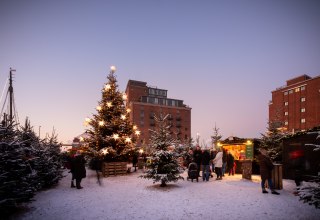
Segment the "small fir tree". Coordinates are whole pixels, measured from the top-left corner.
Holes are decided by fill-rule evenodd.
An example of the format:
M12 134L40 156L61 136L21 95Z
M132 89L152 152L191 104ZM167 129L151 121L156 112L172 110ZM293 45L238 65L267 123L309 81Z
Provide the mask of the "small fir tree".
M286 135L286 133L281 129L282 127L282 123L278 121L269 121L267 130L266 134L262 134L261 143L260 147L266 149L271 159L275 161L282 161L282 140Z
M130 109L126 109L124 101L126 100L126 95L121 93L118 89L114 66L112 66L109 74L107 77L108 81L102 90L102 98L97 107L97 113L93 115L92 119L87 118L86 122L90 127L87 131L91 136L85 140L89 145L88 151L92 153L95 158L101 157L102 156L105 161L127 161L130 154L135 150L133 145L135 141L134 132L139 135L139 133L129 120Z
M211 136L212 144L216 147L218 142L221 141L222 137L222 135L220 135L219 131L220 129L216 127L216 123L215 126L213 129L213 135Z
M178 159L179 155L174 151L175 140L171 138L170 131L170 125L167 124L167 119L170 115L166 115L164 118L161 114L160 117L154 116L156 124L156 130L150 130L152 133L150 140L150 143L154 150L151 156L151 162L150 166L145 175L141 175L140 178L153 179L153 183L157 182L161 182L161 186L165 186L169 182L175 182L181 179L185 179L180 175L183 171L183 170L178 163Z

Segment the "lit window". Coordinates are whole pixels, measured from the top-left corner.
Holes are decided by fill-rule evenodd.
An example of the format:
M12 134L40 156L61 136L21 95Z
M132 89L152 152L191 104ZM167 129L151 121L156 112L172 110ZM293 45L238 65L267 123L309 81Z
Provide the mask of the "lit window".
M285 102L284 105L287 106L288 106L288 102Z
M289 94L292 94L293 92L293 90L289 90Z
M305 123L305 118L302 118L301 121L301 123Z
M284 121L286 122L283 124L288 125L288 121Z
M305 90L305 86L301 86L300 89L301 90Z
M301 108L301 112L305 112L305 108Z
M305 97L302 97L301 100L301 102L305 102L306 98L305 100Z
M285 90L284 95L288 95L288 91L286 91Z
M288 115L288 112L285 112L285 115Z
M295 91L295 92L299 92L300 90L300 88L296 88Z

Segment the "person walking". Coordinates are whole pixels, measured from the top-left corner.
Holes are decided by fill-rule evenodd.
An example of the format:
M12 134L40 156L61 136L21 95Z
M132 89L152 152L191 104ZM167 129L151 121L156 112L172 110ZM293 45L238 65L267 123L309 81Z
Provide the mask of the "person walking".
M222 154L221 149L216 150L218 151L214 159L213 158L213 162L215 166L215 171L217 176L216 180L222 180L222 167L223 161L222 163L223 152Z
M279 194L278 192L274 190L272 180L272 171L274 166L271 160L267 154L267 152L265 149L261 148L260 150L260 154L258 157L259 162L261 179L261 183L262 193L268 193L268 192L265 187L265 183L267 179L268 183L268 187L270 188L272 194L280 195Z
M196 148L193 153L194 162L197 164L198 174L198 176L200 176L200 172L202 157L202 152L199 145L197 145Z
M85 164L86 162L83 155L81 154L80 150L78 150L75 155L74 160L73 158L72 169L73 177L75 178L76 182L76 187L77 189L81 189L83 188L81 185L81 180L86 177L86 173Z
M202 153L202 173L203 181L209 181L209 177L211 172L210 171L210 159L211 161L209 150L205 148Z

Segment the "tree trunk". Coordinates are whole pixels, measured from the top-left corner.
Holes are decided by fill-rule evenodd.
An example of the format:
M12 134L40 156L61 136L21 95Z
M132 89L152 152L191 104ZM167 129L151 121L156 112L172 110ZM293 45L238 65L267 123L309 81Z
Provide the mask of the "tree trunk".
M164 187L167 186L165 181L163 180L162 179L160 187Z

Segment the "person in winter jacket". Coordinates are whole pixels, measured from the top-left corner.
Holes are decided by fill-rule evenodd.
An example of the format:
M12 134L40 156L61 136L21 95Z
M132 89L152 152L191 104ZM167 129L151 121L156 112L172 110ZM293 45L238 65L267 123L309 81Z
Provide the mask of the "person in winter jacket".
M76 153L72 162L71 171L75 180L76 180L76 188L78 189L82 189L83 187L79 184L81 184L81 180L86 177L86 173L85 164L86 162L83 156L79 150Z
M209 177L211 172L210 171L210 154L208 149L204 149L202 153L202 173L203 181L209 181Z
M200 170L202 158L202 152L199 145L197 145L195 150L193 151L193 155L194 161L197 165L198 171L198 176L200 176Z
M268 181L268 185L273 195L274 194L279 195L279 193L274 190L272 180L272 170L274 166L271 160L267 154L267 152L266 150L261 148L260 150L260 154L258 157L260 168L261 181L262 193L268 193L268 192L265 188L265 183L266 179Z
M220 148L218 151L218 152L213 160L213 162L215 165L215 171L217 176L216 180L222 180L222 167L223 163L222 160L223 154Z

